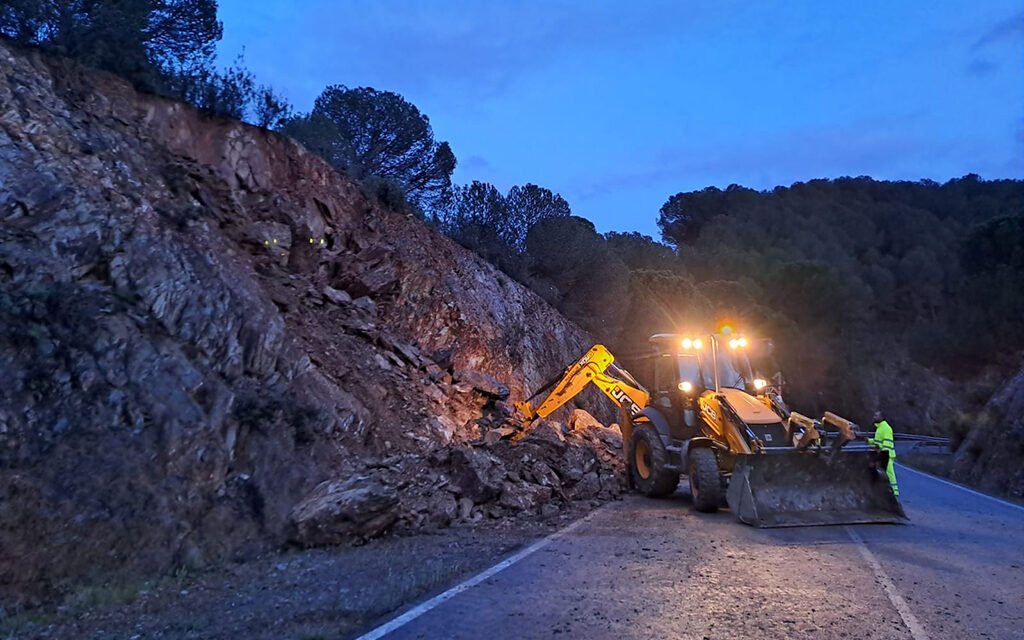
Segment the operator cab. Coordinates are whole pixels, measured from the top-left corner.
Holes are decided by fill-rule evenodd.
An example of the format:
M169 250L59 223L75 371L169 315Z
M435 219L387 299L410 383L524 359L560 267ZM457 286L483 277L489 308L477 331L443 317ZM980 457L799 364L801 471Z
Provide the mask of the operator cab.
M701 435L702 421L712 424L715 432L729 439L734 432L724 427L721 403L727 399L732 412L745 424L749 438L759 440L763 446L784 446L788 440L784 428L777 415L761 395L766 390L767 382L755 376L746 349L748 342L747 338L718 334L702 338L687 337L681 334L656 334L649 341L656 348L652 400L668 421L673 438L684 440ZM739 451L741 445L738 441L730 444Z
M654 387L657 392L670 392L673 388L696 397L707 390L718 391L722 388L738 389L756 396L765 386L765 382L755 376L745 349L747 342L745 338L732 338L724 341L725 336L713 336L709 339L687 337L681 334L656 334L650 338L650 342L657 350L656 362L666 362L655 367L656 373ZM663 375L657 375L660 369Z

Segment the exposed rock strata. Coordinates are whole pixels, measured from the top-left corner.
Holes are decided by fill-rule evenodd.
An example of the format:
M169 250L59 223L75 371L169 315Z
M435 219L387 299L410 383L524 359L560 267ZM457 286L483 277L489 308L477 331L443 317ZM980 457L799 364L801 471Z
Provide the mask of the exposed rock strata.
M535 296L422 223L367 201L355 184L286 138L235 122L211 119L181 104L138 94L121 80L0 44L0 466L0 604L26 605L52 594L56 585L108 571L147 572L247 556L295 537L307 543L344 541L395 527L421 527L540 508L563 498L558 487L507 476L524 468L509 461L526 452L551 467L555 449L491 439L507 478L494 478L489 501L448 489L458 472L446 447L478 442L511 412L504 396L521 397L587 348L591 339ZM608 490L602 472L574 459L561 482L564 495L589 498ZM375 491L345 484L363 476Z

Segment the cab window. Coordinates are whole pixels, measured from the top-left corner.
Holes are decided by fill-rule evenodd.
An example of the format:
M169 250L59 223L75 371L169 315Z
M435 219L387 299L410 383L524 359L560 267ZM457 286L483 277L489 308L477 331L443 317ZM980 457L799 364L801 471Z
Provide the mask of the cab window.
M697 356L693 354L682 354L678 356L678 380L681 382L686 381L691 383L696 387L700 387L700 370Z
M672 366L673 364L671 356L664 355L657 358L655 362L655 389L658 391L669 391L675 387L675 373Z

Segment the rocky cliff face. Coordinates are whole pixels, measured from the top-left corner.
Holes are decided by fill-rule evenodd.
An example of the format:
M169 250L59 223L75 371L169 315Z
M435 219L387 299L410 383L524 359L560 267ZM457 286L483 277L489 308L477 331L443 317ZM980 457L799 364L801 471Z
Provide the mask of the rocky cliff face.
M62 582L109 570L152 571L246 555L293 538L305 543L344 541L400 523L419 526L538 508L552 495L588 497L613 492L596 453L555 478L546 477L537 451L526 457L531 470L520 475L504 457L522 454L458 447L480 438L509 412L502 398L535 387L589 347L589 337L525 289L416 220L393 213L366 199L352 182L286 138L236 122L210 119L185 106L135 92L119 79L0 46L0 497L0 602L30 603L53 592ZM492 483L486 495L474 495L473 483L462 476ZM591 489L571 492L584 476ZM564 458L565 438L551 450Z
M979 487L987 491L1024 498L1024 394L1024 367L1018 373L1005 382L989 401L984 410L977 415L971 428L953 456L952 478Z

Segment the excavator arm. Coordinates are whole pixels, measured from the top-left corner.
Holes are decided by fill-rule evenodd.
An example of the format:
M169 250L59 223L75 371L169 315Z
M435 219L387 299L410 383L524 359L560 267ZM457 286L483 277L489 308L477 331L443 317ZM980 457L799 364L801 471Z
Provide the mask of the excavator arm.
M593 384L598 388L618 406L624 408L633 416L637 415L649 404L650 394L628 372L614 363L614 356L601 344L593 346L584 356L566 368L561 376L546 385L526 400L515 404L516 408L523 417L523 425L527 428L536 420L545 418L583 391L589 384ZM550 389L550 393L534 406L532 400Z

